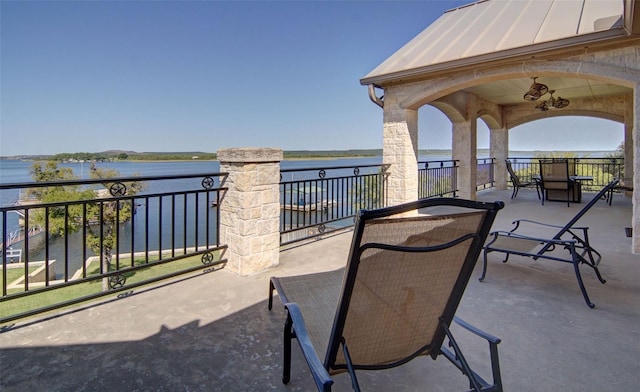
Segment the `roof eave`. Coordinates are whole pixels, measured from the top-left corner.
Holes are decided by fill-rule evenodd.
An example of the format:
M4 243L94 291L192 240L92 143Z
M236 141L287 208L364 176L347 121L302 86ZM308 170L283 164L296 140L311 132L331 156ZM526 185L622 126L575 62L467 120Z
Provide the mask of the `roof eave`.
M554 51L580 48L589 46L596 43L601 44L607 41L613 41L632 36L623 26L619 28L603 31L552 41L521 47L441 63L369 77L360 78L360 85L382 85L410 79L418 79L427 77L435 74L460 70L471 67L476 67L500 61L539 57Z

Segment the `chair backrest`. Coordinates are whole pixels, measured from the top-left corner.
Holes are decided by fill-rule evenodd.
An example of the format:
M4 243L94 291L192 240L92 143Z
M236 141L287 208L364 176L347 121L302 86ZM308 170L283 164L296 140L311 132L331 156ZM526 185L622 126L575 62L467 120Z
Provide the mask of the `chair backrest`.
M577 213L568 223L557 232L552 239L557 240L561 239L562 236L575 225L578 221L587 212L613 188L617 185L619 181L618 179L615 179L605 186ZM554 245L550 242L540 249L537 254L542 254L546 252L546 251Z
M512 184L517 187L521 185L519 178L515 173L509 160L505 160L507 170L509 174Z
M562 235L566 233L571 227L575 225L580 218L595 204L600 200L604 198L607 193L614 187L618 184L619 180L618 179L614 179L600 190L575 216L552 238L555 239L560 239Z
M325 359L325 367L333 374L346 370L346 359L340 347L342 340L346 343L354 369L379 369L391 367L407 361L419 355L438 355L445 335L440 323L450 324L497 212L505 205L501 202L485 203L449 198L429 199L374 211L363 211L357 222L337 310ZM413 216L406 215L413 211Z
M543 189L569 189L570 178L568 159L542 159L539 161L540 169L540 176Z

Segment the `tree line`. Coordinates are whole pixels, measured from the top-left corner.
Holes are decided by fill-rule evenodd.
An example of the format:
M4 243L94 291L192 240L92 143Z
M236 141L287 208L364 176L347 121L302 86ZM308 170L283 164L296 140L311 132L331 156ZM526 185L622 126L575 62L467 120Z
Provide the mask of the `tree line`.
M216 153L194 152L144 152L122 151L106 151L108 152L91 153L87 152L63 153L53 155L47 158L50 160L62 162L75 161L81 161L98 162L120 160L136 160L143 161L166 160L216 160Z

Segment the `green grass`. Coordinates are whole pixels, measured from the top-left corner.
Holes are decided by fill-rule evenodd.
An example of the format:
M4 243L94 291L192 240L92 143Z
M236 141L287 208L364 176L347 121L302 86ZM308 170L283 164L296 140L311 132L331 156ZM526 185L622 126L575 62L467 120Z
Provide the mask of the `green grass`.
M9 284L24 276L24 268L8 268L7 271L7 281ZM29 267L28 269L28 273L31 273L35 271L40 266L35 266L33 267ZM2 271L1 268L0 271Z
M102 289L102 279L95 280L47 291L35 292L30 295L2 302L0 309L0 319L13 315L61 303L93 294L101 293ZM202 266L201 255L189 257L132 271L127 271L123 273L126 278L125 288L129 285L197 266ZM7 270L8 282L12 282L24 275L24 269ZM96 263L91 263L87 272L88 277L100 275L100 266ZM130 265L130 258L120 258L120 269ZM134 263L136 266L145 264L144 259L135 259ZM25 291L23 286L22 288L9 290L9 294ZM219 255L216 251L214 259L219 260ZM115 264L115 259L112 263L112 269ZM31 290L38 291L31 286Z

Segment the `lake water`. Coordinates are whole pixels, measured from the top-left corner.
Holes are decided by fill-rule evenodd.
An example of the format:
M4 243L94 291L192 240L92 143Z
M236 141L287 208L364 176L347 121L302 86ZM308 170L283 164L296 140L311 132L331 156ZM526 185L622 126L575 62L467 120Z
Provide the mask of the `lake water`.
M98 168L112 169L116 170L123 176L130 176L136 174L144 176L209 173L219 171L219 161L200 161L194 160L192 161L126 161L97 163ZM309 160L285 160L281 162L281 169L298 169L343 166L358 166L382 163L382 157L376 157L349 158ZM32 181L29 171L33 161L11 160L0 160L0 183L28 182ZM89 170L91 163L62 163L58 166L72 168L75 174L83 179L89 178ZM451 158L443 156L423 156L419 160L445 160Z
M158 161L148 162L124 161L97 163L97 168L115 170L123 177L136 176L161 176L191 174L214 174L220 171L219 161ZM370 157L368 158L348 158L328 160L288 160L281 162L281 170L295 169L324 168L347 166L351 167L381 164L381 157ZM32 182L30 171L33 161L7 160L0 160L0 183L5 184L25 183ZM200 184L201 178L157 181L145 181L146 188L139 195L170 192L189 189L201 189ZM157 249L158 214L154 213L145 218L144 209L142 214L136 214L136 238L146 238L145 223L149 224L150 249ZM89 179L90 163L60 163L59 167L71 168L76 176L82 179ZM0 190L0 206L14 206L20 197L18 189L16 189ZM65 258L59 239L53 239L50 258L61 260ZM172 219L164 219L162 222L163 230L162 248L171 243L167 236L171 231ZM18 214L6 214L7 234L18 229ZM71 247L69 258L78 261L71 264L72 269L79 268L80 252L81 246ZM296 180L303 176L310 178L317 178L318 172L314 170L295 174ZM69 236L70 243L82 243L78 233ZM150 211L156 211L158 199L152 199L149 203ZM31 256L35 261L44 258L41 250ZM131 228L131 224L127 223L122 226L127 235ZM130 250L129 244L122 244L121 253ZM177 209L176 221L182 221L181 210ZM293 179L294 173L287 173L285 180ZM203 226L199 233L199 238L204 236L205 230ZM352 173L353 169L342 169L347 174ZM202 209L206 210L206 203L201 199ZM162 210L171 208L168 202ZM215 220L210 228L215 232ZM4 236L0 226L0 239ZM179 235L177 247L182 243ZM141 250L137 244L135 250ZM190 236L187 242L192 242ZM198 243L205 243L204 239Z
M219 172L219 161L200 161L194 160L192 161L152 161L140 162L136 161L106 162L96 164L100 168L117 170L123 177L136 175L149 176L212 173ZM376 157L350 158L311 160L285 160L281 162L281 170L316 168L324 168L342 166L360 166L381 164L382 156ZM33 161L11 160L0 160L0 184L27 182L33 181L29 172ZM82 179L88 179L91 163L62 163L58 166L72 168L75 175ZM13 205L19 198L18 192L13 190L0 190L0 206ZM426 161L449 160L451 156L426 155L419 157L419 161ZM526 151L524 155L510 154L515 157L530 157L534 154ZM157 191L158 189L150 188L145 192ZM595 157L600 153L585 154ZM479 158L487 158L479 154ZM580 156L585 156L581 152Z
M123 177L138 175L143 176L158 176L192 174L212 174L220 171L219 161L193 161L160 161L144 162L130 161L97 163L98 168L115 170ZM337 167L360 167L368 165L380 165L383 157L367 157L365 158L351 158L312 160L285 160L281 162L281 170L290 170L316 168L314 169ZM6 184L32 182L30 171L33 161L7 160L0 160L0 184ZM150 181L148 188L139 194L168 192L186 188L180 183L187 180L171 180L167 181ZM82 179L89 179L90 163L65 163L58 166L72 168L75 175ZM0 190L0 206L6 206L15 205L19 198L18 190ZM282 177L284 181L312 178L319 178L316 170L294 174L288 173ZM18 227L17 214L8 214L7 219L7 234ZM419 161L427 161L450 160L449 156L436 156L431 155L420 157ZM339 173L328 171L327 177L332 177L338 175L352 175L352 169L342 169ZM156 222L152 221L151 227L154 228ZM158 218L150 215L149 220ZM142 229L143 225L138 225L138 230ZM372 167L370 172L377 170ZM365 174L363 169L360 174ZM530 153L523 156L531 156ZM0 232L0 238L4 237Z

